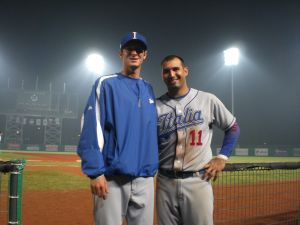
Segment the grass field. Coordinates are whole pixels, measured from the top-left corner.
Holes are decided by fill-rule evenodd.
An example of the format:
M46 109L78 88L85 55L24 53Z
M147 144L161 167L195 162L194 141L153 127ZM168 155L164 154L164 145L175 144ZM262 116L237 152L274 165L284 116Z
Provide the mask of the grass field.
M300 161L300 157L278 157L258 156L233 156L229 159L228 163L258 163L267 162L265 163L272 162L298 162ZM34 160L39 157L37 155L36 157L32 155L28 156L23 154L21 154L25 152L17 151L0 150L0 160L7 160L18 159L33 160L29 162L29 165L39 164L42 162L35 162ZM26 153L48 154L71 155L75 155L77 153L67 152L34 152L26 151ZM73 163L73 165L80 165L79 161L78 163Z
M17 151L6 151L0 150L0 161L17 160L26 160L26 165L23 174L23 220L22 224L27 225L35 224L44 225L57 225L74 224L74 220L79 225L92 224L92 200L90 197L89 179L81 173L79 157L74 153L60 153ZM289 203L300 202L297 199L299 187L300 174L298 169L297 171L281 170L271 171L266 170L256 171L231 171L221 173L214 185L216 208L216 224L233 224L228 219L226 214L224 220L224 209L229 210L228 215L232 218L237 219L237 216L234 217L230 216L233 212L241 214L239 218L247 219L248 214L255 217L258 206L258 197L266 196L267 200L262 200L260 204L262 208L270 207L276 207L280 204L271 201L278 199L278 195L286 196L290 199L284 201L284 205L289 205ZM300 157L234 157L230 157L229 163L259 163L282 162L300 162ZM7 192L8 174L0 173L0 192L6 192ZM269 197L265 194L270 194L269 190L273 190L275 188L279 188L279 192ZM238 212L246 206L248 206L245 212ZM271 208L272 213L277 212L276 209ZM1 200L7 200L5 193L1 195L6 197ZM292 186L296 194L292 194ZM257 224L268 224L266 223L254 223ZM2 201L2 211L4 205ZM0 218L0 224L8 224L2 223ZM0 203L0 212L1 210L1 201ZM223 203L227 203L224 207ZM249 208L253 206L253 210ZM244 222L242 224L249 224Z
M44 154L39 152L35 155L33 154L27 155L22 152L10 151L0 151L0 160L6 161L8 160L23 159L27 161L26 163L23 181L24 181L23 190L26 191L33 191L58 190L66 190L85 189L89 188L89 184L88 179L84 176L79 176L75 174L68 173L64 173L57 171L47 170L47 168L60 167L72 168L74 167L80 170L80 162L78 161L71 162L51 161L46 161L46 162L38 160L40 154ZM300 157L254 157L250 156L248 157L244 156L242 157L232 156L228 162L229 163L257 163L284 162L300 162ZM242 183L249 182L249 175L254 172L246 171L242 173L239 173L237 182ZM250 182L258 182L262 179L267 179L259 174L263 173L259 171L255 171L256 175ZM284 172L286 173L285 178L286 180L295 179L293 173ZM75 153L51 153L49 154L71 155L75 155ZM223 175L221 174L220 178L223 177L223 184L226 183L225 174ZM44 168L38 170L26 169L27 168L40 168ZM271 180L277 179L276 176L273 176L268 179ZM3 176L3 182L7 182L5 180L7 176ZM36 153L35 151L30 153Z
M53 167L54 168L62 167L71 169L74 168L80 171L80 162L78 161L71 162L51 161L45 161L39 160L39 155L42 153L38 152L35 157L34 152L29 152L34 154L26 155L21 152L11 151L0 151L0 161L17 160L26 160L26 164L23 175L23 191L35 191L58 190L62 190L66 191L71 190L85 189L89 188L88 183L88 179L84 176L79 176L76 174L69 173L67 172L53 171ZM2 174L2 182L6 184L8 177ZM53 154L76 155L73 153L51 153ZM5 184L3 188L8 187Z
M228 163L262 163L279 162L300 162L300 157L275 157L259 156L261 157L255 156L233 156L229 159Z

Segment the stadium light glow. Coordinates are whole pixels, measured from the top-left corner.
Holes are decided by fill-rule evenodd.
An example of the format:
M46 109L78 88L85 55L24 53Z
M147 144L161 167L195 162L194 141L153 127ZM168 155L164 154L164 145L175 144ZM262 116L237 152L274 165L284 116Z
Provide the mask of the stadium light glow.
M239 58L240 52L239 54L239 49L235 47L233 47L228 49L223 52L224 53L224 57L225 65L228 66L238 65L239 63Z
M239 59L240 53L238 48L234 47L228 49L224 51L223 50L224 56L224 62L225 66L230 66L231 68L231 111L233 115L234 113L234 70L233 68L239 64Z
M89 71L98 75L103 71L104 67L104 58L100 55L95 53L90 55L89 55L86 60L86 65Z

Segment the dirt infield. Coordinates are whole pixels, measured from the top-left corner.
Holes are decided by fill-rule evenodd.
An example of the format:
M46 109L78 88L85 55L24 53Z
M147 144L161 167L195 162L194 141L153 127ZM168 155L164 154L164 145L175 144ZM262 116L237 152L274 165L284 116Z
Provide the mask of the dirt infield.
M92 206L92 200L90 190L86 189L87 190L58 191L36 192L23 192L23 204L22 225L31 225L33 224L46 225L93 225ZM32 153L26 153L23 155L33 156L35 160L40 160L44 162L74 162L80 159L75 155L38 154ZM24 171L38 171L42 170L49 171L58 171L60 172L76 174L80 176L84 176L79 167L71 167L57 166L53 167L43 166L26 166Z
M23 192L22 220L22 225L30 225L34 224L43 225L93 225L92 210L92 201L89 189L83 190L61 191L36 191L32 192L26 191ZM248 185L241 186L235 185L234 190L229 187L223 188L214 187L215 199L215 213L219 214L215 216L215 225L226 224L247 224L251 225L258 224L283 224L279 221L287 221L287 218L293 218L292 222L284 224L296 224L297 210L289 205L276 206L276 199L269 199L268 207L268 211L277 214L270 217L256 212L264 207L264 203L254 196L260 196L276 186L276 183L262 185L254 189L253 185ZM49 162L53 161L58 162L74 162L79 159L76 155L64 154L46 154L24 153L24 155L31 156L36 160L40 160L44 162ZM33 166L27 165L24 172L35 170L56 171L84 176L81 171L80 167L48 166ZM296 182L291 182L279 191L285 194L281 197L295 203L296 209L300 201L300 194L297 196L291 195L291 188L299 188L299 181ZM234 206L235 211L225 210L230 207ZM247 214L245 219L245 213L241 213L242 210L246 210ZM252 215L257 215L257 218L251 218Z
M92 219L92 205L91 198L90 194L88 190L77 190L79 191L57 192L59 191L39 192L25 192L23 196L23 209L22 224L25 225L39 224L40 225L66 225L70 224L79 225L91 225L93 220Z
M86 225L93 224L92 213L92 201L90 193L88 189L84 190L58 191L36 191L32 192L24 191L23 194L22 217L22 225L31 225L35 224L40 225ZM74 162L79 159L78 156L66 154L62 155L58 154L47 154L25 153L23 154L29 157L32 157L35 161L50 162ZM84 176L81 171L80 167L49 166L34 166L26 165L24 172L29 171L56 171L75 174L79 176ZM0 218L0 224L2 224Z

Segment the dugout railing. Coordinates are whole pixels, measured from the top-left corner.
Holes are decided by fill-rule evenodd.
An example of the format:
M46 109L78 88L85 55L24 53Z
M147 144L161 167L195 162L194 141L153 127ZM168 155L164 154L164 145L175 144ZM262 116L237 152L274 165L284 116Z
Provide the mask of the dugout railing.
M286 163L245 163L227 164L224 170L213 184L214 192L214 203L215 207L214 212L214 225L221 225L230 224L233 225L255 225L259 224L263 225L280 224L295 225L300 224L300 214L299 210L300 202L300 162L288 162Z
M23 170L25 166L26 162L25 160L13 160L9 161L0 161L0 224L14 225L22 225L22 196L23 174Z

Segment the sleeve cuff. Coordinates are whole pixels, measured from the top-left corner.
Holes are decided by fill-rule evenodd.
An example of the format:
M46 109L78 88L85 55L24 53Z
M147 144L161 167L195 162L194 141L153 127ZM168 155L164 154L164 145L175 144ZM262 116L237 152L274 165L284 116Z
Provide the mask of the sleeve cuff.
M228 157L226 155L220 154L215 157L220 158L225 160L228 160Z
M88 176L89 178L93 180L99 177L104 175L103 173L102 175L90 176Z

